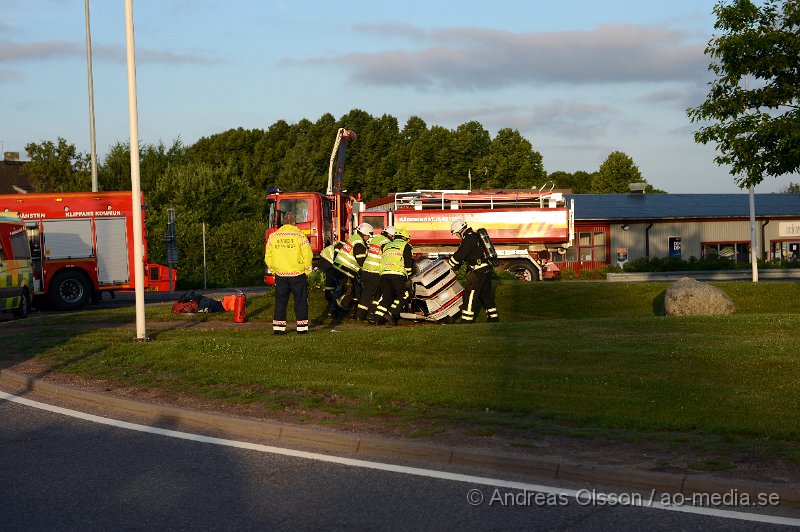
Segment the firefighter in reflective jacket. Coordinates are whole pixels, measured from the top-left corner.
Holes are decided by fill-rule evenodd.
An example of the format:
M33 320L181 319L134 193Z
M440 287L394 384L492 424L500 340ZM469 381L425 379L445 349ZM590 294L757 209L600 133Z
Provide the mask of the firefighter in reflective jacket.
M344 244L344 242L337 242L324 248L320 253L320 270L323 274L325 283L324 290L325 299L328 304L328 313L334 312L336 308L336 302L333 293L344 276L339 270L334 267L335 256Z
M273 332L277 335L283 335L286 331L286 314L290 293L294 300L294 307L297 324L296 331L301 334L308 333L308 327L307 274L312 271L312 253L308 238L294 225L295 217L293 213L288 213L283 216L284 225L269 236L266 246L265 255L265 262L270 270L275 276L275 298L273 322Z
M367 255L367 242L373 235L373 227L367 223L362 223L356 229L354 233L342 246L335 255L334 262L334 267L344 275L332 294L339 309L332 313L335 319L340 311L349 311L356 293L356 284L360 281L357 279Z
M384 228L382 232L370 238L367 244L367 256L362 266L361 272L362 290L359 300L356 315L356 320L365 320L369 315L374 313L380 298L380 269L384 246L393 240L395 233L395 229L392 225Z
M470 228L464 220L456 220L451 225L451 233L459 236L462 240L458 249L447 261L454 271L458 270L463 263L467 265L467 273L463 296L464 300L461 312L461 322L466 323L473 323L477 314L475 299L485 308L487 315L487 322L498 322L499 318L493 293L491 279L493 267L487 260L479 235Z
M410 278L413 272L414 264L410 236L407 230L401 228L396 230L393 241L384 245L380 271L380 289L382 297L375 311L376 323L381 324L388 320L392 325L396 325L401 311L407 306L411 298L410 287Z

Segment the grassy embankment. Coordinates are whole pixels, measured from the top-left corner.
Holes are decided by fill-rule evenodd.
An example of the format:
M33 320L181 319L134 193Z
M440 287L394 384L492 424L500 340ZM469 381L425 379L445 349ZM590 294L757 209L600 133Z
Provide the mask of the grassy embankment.
M521 283L503 280L496 285L501 324L448 325L405 322L396 329L348 323L315 327L310 335L275 337L269 331L273 300L271 292L248 300L248 326L206 328L210 322L231 322L230 313L191 317L171 314L169 306L147 306L149 344L132 344L134 309L94 311L52 317L40 328L20 327L20 339L26 356L48 360L56 370L148 388L164 388L242 404L256 403L278 410L297 405L330 413L330 420L375 416L432 421L432 432L445 431L450 423L475 423L477 434L491 434L498 427L593 437L619 433L635 438L647 434L705 434L729 442L779 442L781 456L800 463L800 353L799 285L792 283L719 283L737 304L737 314L723 317L665 317L661 314L666 283ZM323 313L321 293L312 291L312 318ZM194 326L174 326L175 319Z

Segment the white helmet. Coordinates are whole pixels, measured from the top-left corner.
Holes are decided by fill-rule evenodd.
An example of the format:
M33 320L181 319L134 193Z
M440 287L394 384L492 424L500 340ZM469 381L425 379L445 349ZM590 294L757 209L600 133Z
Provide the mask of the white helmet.
M365 222L365 223L360 224L356 229L356 231L366 237L369 237L373 235L373 228L371 224Z
M386 226L383 230L382 232L386 235L390 237L394 237L396 233L396 228L393 226Z
M450 232L453 234L461 234L467 227L466 221L459 219L452 222L450 228Z

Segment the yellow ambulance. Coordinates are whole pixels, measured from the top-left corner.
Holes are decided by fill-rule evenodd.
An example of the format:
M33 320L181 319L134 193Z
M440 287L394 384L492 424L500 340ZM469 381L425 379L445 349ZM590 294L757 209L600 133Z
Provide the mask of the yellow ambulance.
M24 224L16 213L0 212L0 312L10 311L15 318L24 318L29 314L33 295L33 274L30 247Z

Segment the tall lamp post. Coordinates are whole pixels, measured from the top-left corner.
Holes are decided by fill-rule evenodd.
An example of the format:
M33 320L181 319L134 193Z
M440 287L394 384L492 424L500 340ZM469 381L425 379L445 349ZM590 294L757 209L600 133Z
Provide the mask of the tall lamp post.
M756 283L759 281L758 276L758 266L757 262L758 254L758 246L756 232L754 197L754 187L749 187L749 201L750 219L751 241L751 258L752 282Z
M757 283L758 281L758 267L757 263L758 249L756 231L755 213L754 194L754 186L749 186L749 209L750 219L751 241L751 258L752 282ZM749 75L746 75L744 80L745 84L745 91L749 91ZM750 112L749 107L746 111L749 116Z
M85 0L86 41L87 51L88 89L90 128L91 156L91 180L92 192L98 192L97 164L95 126L94 103L93 85L92 56L90 22L89 0Z
M139 151L135 56L132 0L125 0L126 20L126 40L128 83L128 92L130 135L130 153L134 241L135 288L136 316L136 336L135 341L148 341L145 332L144 287L143 242Z

